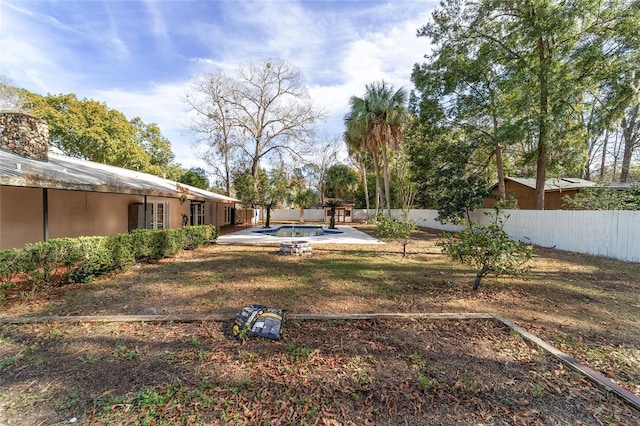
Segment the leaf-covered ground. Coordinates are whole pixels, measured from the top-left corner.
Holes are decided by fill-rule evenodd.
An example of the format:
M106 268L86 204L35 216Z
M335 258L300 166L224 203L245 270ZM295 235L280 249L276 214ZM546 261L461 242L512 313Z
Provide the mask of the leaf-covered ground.
M228 336L229 324L114 323L5 325L0 328L0 424L39 425L64 424L75 418L77 424L407 424L640 424L640 415L494 321L352 321L288 321L282 342L250 341L243 345ZM408 259L401 256L399 246L315 246L311 257L278 257L277 247L214 245L87 284L73 284L32 294L28 288L15 287L2 303L0 316L235 313L248 304L261 303L299 313L422 312L495 312L512 320L640 396L640 266L540 248L530 275L524 279L486 278L477 293L469 291L474 271L448 261L433 244L438 235L426 230L415 232Z
M252 340L242 344L228 337L229 323L169 324L67 324L62 328L49 324L3 327L2 354L13 353L12 362L4 362L1 382L0 418L7 424L33 425L66 423L75 418L79 424L294 424L412 425L491 424L554 425L636 424L638 414L525 341L493 320L452 321L289 321L282 341Z

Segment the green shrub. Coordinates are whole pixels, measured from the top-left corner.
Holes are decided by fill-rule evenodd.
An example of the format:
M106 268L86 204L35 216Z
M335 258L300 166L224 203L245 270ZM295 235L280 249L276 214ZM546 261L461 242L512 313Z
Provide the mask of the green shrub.
M183 250L187 243L186 232L181 227L176 229L166 229L160 232L156 231L157 243L158 244L157 251L158 259L172 256Z
M107 237L97 236L93 237L63 238L30 244L21 249L0 250L0 301L15 279L30 283L34 292L44 285L59 285L71 282L85 283L105 274L129 268L137 262L156 260L173 255L184 249L192 249L208 244L218 237L218 229L210 224L176 229L152 230L135 230L130 233Z
M596 187L584 188L572 197L568 196L563 197L564 204L568 209L575 210L640 210L640 185L634 184L627 190L618 190L605 183L598 183Z
M405 216L401 219L390 216L379 215L376 219L376 223L375 236L380 239L387 241L396 241L403 245L403 255L406 256L406 245L411 242L410 234L417 228L416 224Z
M108 242L110 237L93 236L95 237L82 237L68 240L69 249L66 261L68 267L67 278L67 282L90 282L95 278L115 270L112 251Z
M25 245L26 260L25 265L27 269L26 272L34 283L39 283L47 285L57 285L66 282L66 259L69 257L67 239L55 239L44 242L41 242Z
M132 234L128 233L124 234L119 234L108 238L106 245L111 254L111 259L112 263L111 265L112 271L125 270L133 266L136 262L135 251L133 247L133 239Z
M498 275L519 276L530 271L529 261L533 258L533 246L524 244L518 241L512 241L503 229L504 222L508 217L502 218L499 207L495 208L494 213L486 212L485 214L493 217L493 222L482 226L472 223L462 231L456 234L443 233L444 240L437 242L436 245L441 247L443 254L449 255L453 260L480 268L476 275L472 289L476 291L482 278L491 273Z
M131 252L136 263L144 261L151 258L150 239L150 233L146 230L141 229L137 229L132 231L128 234L129 245L131 249Z
M4 300L6 293L10 290L14 280L18 281L25 278L27 269L27 260L23 249L9 249L5 250L0 250L0 301Z
M25 268L24 264L25 260L23 249L8 249L6 250L0 250L0 284L5 285L10 283L13 279L18 277L20 274L24 273Z
M200 225L180 228L176 228L159 230L135 230L130 233L131 237L130 245L136 261L141 262L151 260L155 260L174 255L184 249L193 249L209 243L217 238L218 234L217 228L211 225Z
M182 228L183 232L185 233L186 241L183 249L189 250L197 248L205 245L209 243L217 238L217 228L213 226L209 225L202 225L198 226L190 226Z
M219 228L213 225L202 225L206 227L207 237L205 243L205 244L209 244L215 242L215 241L219 236Z
M153 231L142 229L132 230L130 234L131 238L131 248L136 262L141 262L153 259L155 259L154 242L154 236Z

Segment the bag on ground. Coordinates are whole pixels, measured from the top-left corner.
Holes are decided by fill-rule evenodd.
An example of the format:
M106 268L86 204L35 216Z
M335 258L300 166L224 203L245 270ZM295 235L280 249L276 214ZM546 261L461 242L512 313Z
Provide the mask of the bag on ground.
M279 340L282 336L282 328L285 321L285 311L278 309L268 308L263 305L255 304L244 308L236 318L232 330L232 334L238 339L243 341L253 337L260 337L275 340Z

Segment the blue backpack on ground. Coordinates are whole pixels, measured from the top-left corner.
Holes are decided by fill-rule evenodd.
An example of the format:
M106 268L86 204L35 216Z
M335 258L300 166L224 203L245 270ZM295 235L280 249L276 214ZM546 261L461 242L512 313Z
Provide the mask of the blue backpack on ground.
M266 306L258 304L254 304L244 308L236 318L232 330L232 334L239 340L243 341L253 337L260 337L275 340L281 339L282 335L282 328L285 321L285 311L279 309L267 308Z

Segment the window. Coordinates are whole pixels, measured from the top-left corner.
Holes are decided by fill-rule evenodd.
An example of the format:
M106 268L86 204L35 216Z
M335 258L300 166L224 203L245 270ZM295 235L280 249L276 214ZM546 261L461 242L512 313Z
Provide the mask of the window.
M152 201L148 203L148 209L150 213L150 218L149 229L164 229L169 227L169 202Z
M201 225L205 224L204 203L198 202L192 202L191 207L191 225Z
M224 223L227 224L231 222L231 207L229 206L224 206Z

